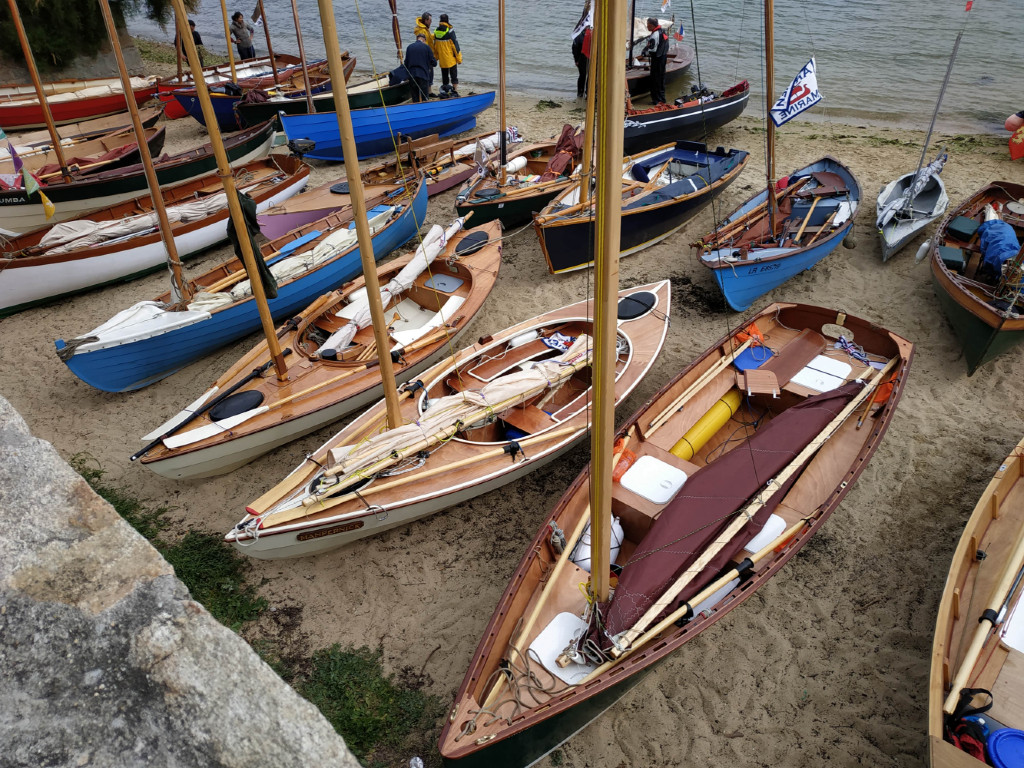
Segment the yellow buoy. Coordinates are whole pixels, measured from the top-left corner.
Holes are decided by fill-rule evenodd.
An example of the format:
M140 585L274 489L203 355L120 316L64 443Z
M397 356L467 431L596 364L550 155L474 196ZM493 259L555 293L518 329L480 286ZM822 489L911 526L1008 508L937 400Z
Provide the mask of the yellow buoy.
M672 454L686 461L690 460L707 442L731 417L736 411L742 401L742 393L737 388L731 389L702 416L671 449Z

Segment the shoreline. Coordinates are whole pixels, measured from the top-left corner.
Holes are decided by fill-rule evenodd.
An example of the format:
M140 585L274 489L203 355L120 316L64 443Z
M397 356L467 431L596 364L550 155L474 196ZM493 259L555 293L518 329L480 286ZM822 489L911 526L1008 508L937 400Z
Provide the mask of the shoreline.
M935 612L960 531L988 479L1024 433L1024 416L1006 400L1024 377L1024 353L1011 351L968 379L958 344L936 301L927 263L915 264L914 253L934 225L883 265L874 228L874 197L882 184L917 167L925 131L796 120L778 135L777 168L784 173L826 153L843 158L860 180L863 199L854 224L855 248L839 248L820 263L761 299L744 315L726 311L712 279L688 246L764 184L763 124L749 112L711 135L708 143L749 149L749 168L721 197L665 241L620 261L622 284L672 278L671 326L664 350L636 391L616 412L620 424L670 377L745 318L774 300L825 305L879 323L917 344L903 400L873 460L829 522L760 594L666 660L629 694L541 765L610 768L624 765L771 765L775 768L859 764L885 768L923 768L927 765L926 710L930 650ZM340 642L381 648L386 672L401 675L410 669L421 688L450 703L507 581L538 527L588 459L585 447L510 486L332 553L293 560L252 562L252 579L272 609L245 637L251 644L268 635L304 653ZM260 338L253 334L136 393L98 393L74 377L54 354L53 339L81 334L107 320L117 310L166 290L164 271L4 318L0 338L18 357L0 370L0 389L39 438L50 441L65 458L85 450L99 459L109 478L140 497L173 507L174 531L225 532L240 519L244 506L280 480L350 418L278 449L229 474L189 484L167 480L128 460L146 433L190 402ZM586 296L593 287L589 270L551 277L531 227L505 232L503 263L494 292L465 333L468 340ZM989 181L1021 175L1007 154L1006 137L937 133L932 142L951 146L943 177L953 206ZM583 115L576 101L545 109L537 97L513 95L508 99L509 120L528 141L543 140ZM167 122L166 153L178 152L206 141L206 131L190 118ZM454 190L430 199L426 224L449 223L454 216ZM193 277L229 257L231 246L221 245L185 263L185 274ZM311 187L345 175L343 165L312 161ZM480 116L480 131L498 122L494 106Z

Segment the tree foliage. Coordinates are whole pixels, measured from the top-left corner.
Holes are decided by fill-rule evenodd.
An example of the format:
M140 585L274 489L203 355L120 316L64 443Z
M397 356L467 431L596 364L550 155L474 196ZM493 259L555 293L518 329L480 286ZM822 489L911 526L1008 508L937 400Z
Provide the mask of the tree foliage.
M107 46L108 38L97 0L18 0L18 8L35 61L40 70L58 70L70 65L76 57L94 55ZM116 26L124 28L124 18L141 14L163 26L173 20L173 7L170 0L111 0L110 4ZM0 50L16 62L25 62L21 47L7 2L0 5ZM187 10L195 10L200 0L184 0Z

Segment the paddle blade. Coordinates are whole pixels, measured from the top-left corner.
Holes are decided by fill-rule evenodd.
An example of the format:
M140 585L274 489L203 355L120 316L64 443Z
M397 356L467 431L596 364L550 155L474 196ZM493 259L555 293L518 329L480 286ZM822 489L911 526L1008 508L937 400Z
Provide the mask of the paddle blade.
M173 450L217 436L238 426L252 418L267 411L269 406L261 406L258 408L252 409L228 418L176 435L169 436L163 442L166 447Z

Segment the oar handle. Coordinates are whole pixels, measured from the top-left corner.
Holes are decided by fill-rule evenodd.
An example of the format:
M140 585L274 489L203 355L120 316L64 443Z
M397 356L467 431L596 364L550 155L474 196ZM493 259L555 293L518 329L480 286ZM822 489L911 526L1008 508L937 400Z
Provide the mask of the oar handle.
M273 365L275 361L271 360L255 369L243 379L192 413L178 424L174 426L131 456L129 461L136 461L158 446L165 439L193 421L232 394L245 384L264 373ZM282 356L286 356L292 353L291 348L287 348L282 351Z

